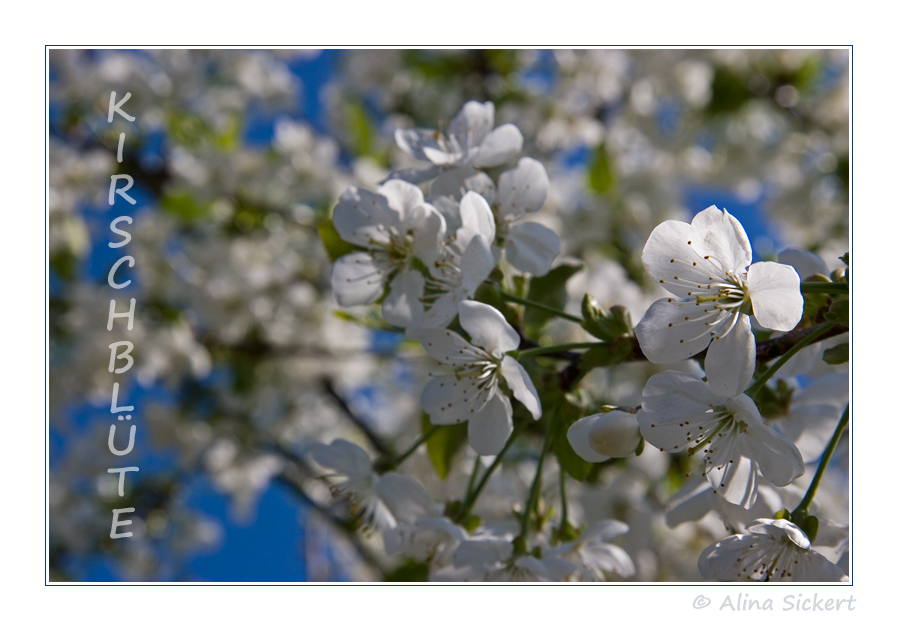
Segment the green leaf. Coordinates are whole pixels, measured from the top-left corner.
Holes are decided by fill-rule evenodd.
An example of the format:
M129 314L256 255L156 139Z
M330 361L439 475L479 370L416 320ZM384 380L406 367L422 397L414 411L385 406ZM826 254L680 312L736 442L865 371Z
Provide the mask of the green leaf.
M467 442L467 424L461 424L446 426L440 431L436 432L427 439L426 444L427 452L437 474L440 478L445 479L449 474L454 457ZM427 414L422 414L422 433L427 433L434 427Z
M845 363L849 361L849 343L843 343L824 351L823 356L823 360L827 363L832 365Z
M345 110L346 120L353 152L356 156L364 156L373 154L375 133L374 129L363 103L358 100L352 100L345 104Z
M554 422L549 425L554 428L554 433L552 445L552 449L562 470L576 480L582 482L586 480L592 468L592 463L587 462L575 453L568 440L567 433L572 424L583 416L583 409L572 402L559 391L554 396L554 405L550 409L550 414L554 416Z
M344 241L334 227L332 219L327 219L321 223L318 229L320 237L329 257L332 262L345 255L357 250L356 246Z
M583 268L581 264L563 264L551 270L545 276L531 279L527 298L532 301L561 310L565 307L567 300L566 281ZM544 310L531 307L527 307L524 314L524 325L537 331L551 319L556 316Z
M616 180L611 159L604 143L597 147L593 155L589 173L589 185L592 190L600 195L610 192L615 186Z

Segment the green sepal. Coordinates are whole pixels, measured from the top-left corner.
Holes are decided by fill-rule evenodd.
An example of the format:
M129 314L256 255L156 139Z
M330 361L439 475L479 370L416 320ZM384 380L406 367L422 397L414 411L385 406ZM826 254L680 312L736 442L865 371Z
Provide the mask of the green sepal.
M589 333L600 340L611 342L623 335L632 335L633 331L632 322L628 310L624 307L617 305L613 306L606 312L601 309L595 299L589 293L585 294L581 303L581 311L583 322L583 328Z
M833 365L842 364L849 361L849 343L846 342L831 348L824 351L823 356L823 360L827 363Z
M801 530L805 532L811 542L815 540L818 531L819 521L817 517L810 515L803 519L800 524L797 524Z
M791 513L786 509L782 509L775 514L775 519L784 519L791 522L792 518Z
M467 423L445 426L442 431L434 432L426 441L427 453L436 473L441 479L445 479L449 474L454 457L467 442ZM422 414L421 421L422 433L426 434L431 431L434 426L429 419L429 415Z

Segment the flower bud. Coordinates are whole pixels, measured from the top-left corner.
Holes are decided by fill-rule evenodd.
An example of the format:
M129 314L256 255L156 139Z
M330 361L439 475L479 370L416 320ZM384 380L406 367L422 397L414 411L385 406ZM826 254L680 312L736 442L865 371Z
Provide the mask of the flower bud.
M621 410L615 410L611 412L593 415L579 420L572 425L567 435L573 449L580 457L589 462L601 462L610 458L625 457L633 454L639 444L641 436L638 423L634 414Z

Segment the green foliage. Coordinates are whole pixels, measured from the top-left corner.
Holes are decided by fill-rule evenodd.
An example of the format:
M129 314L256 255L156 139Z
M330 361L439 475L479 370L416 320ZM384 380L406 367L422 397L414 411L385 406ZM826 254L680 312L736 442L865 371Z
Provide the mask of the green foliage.
M599 195L603 195L610 192L614 189L616 183L616 179L610 155L604 144L600 144L596 149L593 154L588 174L588 181L590 189Z
M327 219L320 224L318 228L319 235L331 262L337 261L337 259L358 249L356 246L344 241L334 227L332 219Z
M826 363L835 365L836 364L841 364L849 362L849 343L842 343L832 348L825 350L823 354L823 359Z
M572 424L584 416L582 406L575 402L572 396L563 393L555 389L547 395L544 409L548 411L546 418L547 427L551 428L554 433L552 440L552 449L563 471L576 480L582 482L586 480L593 465L579 457L574 451L567 438L567 433Z
M847 327L849 326L849 320L850 314L849 301L847 299L836 300L831 304L829 309L824 315L824 317L827 322L832 322Z
M456 455L467 443L467 423L447 426L440 431L435 432L427 439L426 444L427 453L439 478L445 479L450 471L453 459ZM430 421L428 414L422 414L421 424L422 428L422 434L426 434L432 430L434 426Z
M166 192L160 203L162 210L187 223L192 223L209 218L211 205L210 203L202 203L195 199L191 192L186 189L172 189Z
M426 563L410 560L391 571L386 574L383 580L386 582L427 582L429 579L429 567Z
M354 154L361 156L372 155L375 147L376 133L375 127L372 123L364 105L360 100L353 99L345 103L345 113L351 148Z
M567 301L566 281L583 268L581 264L562 264L549 271L546 275L531 280L527 298L532 301L558 309L563 309ZM524 326L533 331L539 331L553 316L550 312L532 307L527 307L524 314Z

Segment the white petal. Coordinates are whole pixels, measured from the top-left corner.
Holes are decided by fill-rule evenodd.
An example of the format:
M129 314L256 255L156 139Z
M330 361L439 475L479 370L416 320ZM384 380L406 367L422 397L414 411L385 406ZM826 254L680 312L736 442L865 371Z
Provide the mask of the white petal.
M367 477L372 472L370 456L359 446L343 439L337 439L328 445L317 443L310 446L310 453L313 459L323 467L337 471L353 480L359 480Z
M695 245L699 254L717 256L721 264L725 265L725 271L742 272L752 261L752 252L750 242L741 224L725 210L721 211L714 205L696 214L691 224L700 240Z
M431 266L441 254L441 242L445 239L446 223L442 215L435 207L429 204L425 204L418 209L421 214L420 223L414 233L413 253L426 265Z
M662 298L653 303L636 327L635 331L637 339L644 354L651 362L660 364L673 363L687 359L707 348L713 337L712 327L705 323L714 322L719 313L692 302L679 302L673 299Z
M368 253L356 252L341 257L334 262L331 275L331 284L337 302L342 306L349 306L369 304L375 301L383 294L384 282L388 271Z
M471 447L480 455L497 455L505 445L513 429L511 404L507 397L501 393L497 393L477 412L470 417L468 424L468 436Z
M459 306L459 317L462 328L470 335L473 344L495 355L517 349L520 343L520 336L508 323L503 315L494 307L476 301L464 300Z
M424 313L422 302L425 281L421 273L415 270L398 273L390 282L390 290L382 305L384 318L388 323L401 327L408 327L420 320Z
M387 199L381 195L362 189L353 187L344 192L334 210L333 223L335 228L343 240L356 245L370 246L372 242L384 244L388 242L388 237L382 226L397 225L402 221L399 213L390 207Z
M414 523L417 519L433 515L436 509L427 491L416 481L402 474L391 471L386 473L375 482L374 490L398 522Z
M394 138L397 145L403 150L419 160L426 161L427 158L423 150L424 145L435 146L434 130L416 129L397 129L394 133Z
M501 373L516 399L524 405L531 413L534 419L540 419L542 411L538 393L529 375L520 363L510 356L506 356L502 358Z
M773 330L788 331L794 328L801 319L803 310L803 299L800 288L800 279L795 269L790 266L771 262L758 262L748 268L747 281L754 316L760 325Z
M708 384L689 374L675 371L667 371L650 377L643 391L642 404L636 417L642 434L648 442L666 451L683 451L702 435L710 430L711 424L702 420L713 416L708 414L714 404L723 401L709 390Z
M611 457L603 455L594 450L590 442L590 435L594 424L600 415L594 415L582 418L572 424L567 433L567 438L575 453L585 461L593 463L602 462L607 460Z
M714 339L709 346L705 362L705 368L711 390L720 396L733 397L742 393L748 386L754 372L756 360L756 345L749 318L740 314L738 321L731 331L722 337Z
M405 223L414 210L424 205L424 198L421 189L415 185L398 179L393 179L387 181L379 187L378 192L388 200L389 206L399 214L400 219L400 223Z
M456 424L467 420L484 406L493 392L488 389L478 388L475 382L468 378L458 378L454 375L435 376L425 385L421 398L421 407L430 417L430 421L436 425Z
M505 124L489 133L480 145L475 157L469 163L481 167L487 168L500 165L505 163L521 150L523 143L523 136L517 127L512 124Z
M496 229L494 216L488 203L481 195L475 192L467 192L460 202L460 211L462 226L457 232L458 245L462 248L466 248L471 240L476 235L481 235L487 244L491 244L495 238Z
M506 254L509 262L520 270L538 277L545 275L560 252L561 244L560 239L554 231L536 222L526 222L513 226L510 230L505 240Z
M464 152L481 144L493 127L494 121L494 105L490 102L482 103L475 101L467 101L459 112L450 122L447 128L447 134L453 136Z
M481 235L475 235L462 255L459 267L462 274L462 287L466 297L472 297L477 288L488 278L495 265L495 260L489 245Z
M608 413L600 414L593 425L589 437L591 447L598 453L611 457L622 458L633 454L638 446L641 438L638 423L634 414L620 410L615 410Z
M432 358L441 363L462 366L490 359L485 352L469 343L457 333L444 329L424 329L417 334L423 348Z
M520 160L516 168L506 171L499 177L497 207L501 216L508 221L526 214L538 212L544 205L548 195L549 185L549 179L544 166L539 161L526 157Z
M467 192L472 191L479 193L491 204L496 194L496 186L487 174L469 167L450 169L439 175L430 185L430 193L431 197L447 196L459 201Z

